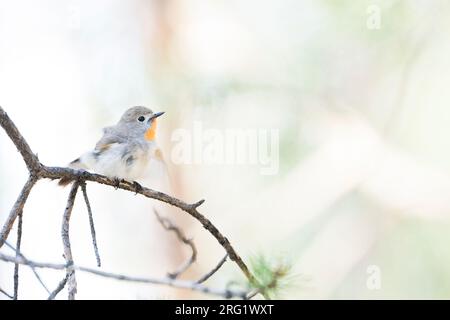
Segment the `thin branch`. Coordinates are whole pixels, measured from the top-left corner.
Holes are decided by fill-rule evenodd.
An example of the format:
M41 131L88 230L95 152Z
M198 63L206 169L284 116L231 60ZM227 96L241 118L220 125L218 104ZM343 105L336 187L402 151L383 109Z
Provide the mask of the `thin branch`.
M34 274L36 278L42 286L47 292L49 294L51 293L41 278L35 267L31 266L29 266ZM19 256L24 259L27 260L27 258L13 246L6 241L5 240L5 245L9 247L12 250Z
M17 148L26 164L29 171L32 175L38 174L41 168L41 165L39 161L37 156L33 153L30 147L6 112L5 112L0 105L0 124Z
M168 277L162 278L154 278L136 277L120 274L101 271L95 269L73 265L72 264L73 269L84 272L96 275L101 277L113 279L138 283L143 283L159 285L163 285L171 287L190 290L220 296L226 298L234 298L234 297L243 299L247 296L248 292L244 290L221 289L211 288L195 282L173 279ZM7 255L0 253L0 260L12 263L18 263L24 265L29 265L38 268L47 268L57 270L65 270L68 264L63 264L43 263L26 260L21 257L16 257Z
M47 262L37 262L27 259L23 256L16 257L4 254L0 252L0 260L5 261L3 262L17 263L31 267L36 268L45 269L62 270L66 269L67 265L68 264L45 263Z
M65 286L67 282L69 277L67 273L65 276L58 285L56 289L52 292L50 294L47 300L52 300L56 298L56 297L59 293Z
M33 175L30 175L14 205L10 212L10 213L0 233L0 248L2 247L10 232L18 215L22 213L24 206L33 187L37 181L37 177ZM1 112L1 106L0 109Z
M76 269L82 271L94 274L100 276L108 278L112 278L118 280L134 282L162 285L183 289L189 289L194 291L198 291L207 294L211 294L223 297L228 299L235 297L243 299L246 297L247 293L248 292L241 290L217 289L201 285L195 282L182 280L173 279L169 277L158 279L153 278L149 278L135 277L112 273L100 271L95 269L80 267L76 267Z
M77 289L77 285L76 281L75 272L73 265L74 264L70 242L69 229L71 215L75 200L79 186L79 182L75 181L72 186L68 199L66 208L63 217L61 233L64 250L64 257L66 261L67 266L66 271L68 279L68 294L69 300L74 300Z
M0 293L4 294L6 296L10 299L14 299L14 297L13 296L9 294L1 288L0 289Z
M262 292L261 291L260 289L255 289L246 296L246 300L249 300L253 298L258 294Z
M22 229L23 217L23 213L21 212L18 217L17 237L16 246L16 256L20 255L21 242L22 236ZM19 275L19 265L17 262L14 267L14 300L17 300L18 298Z
M209 272L203 276L196 282L199 283L199 284L204 282L207 280L219 270L223 265L226 261L228 257L228 254L226 254L216 266Z
M197 256L197 250L194 243L192 239L188 239L183 233L180 228L175 225L167 218L160 216L156 210L154 210L155 215L163 227L164 228L169 231L173 231L176 235L179 240L191 248L191 255L189 259L181 266L174 272L168 273L168 278L176 279L180 275L186 271L196 260Z
M96 237L96 233L94 223L92 211L90 203L87 192L86 184L83 180L81 183L81 187L86 205L88 213L91 233L93 246L96 258L97 266L101 268L101 261L98 249Z

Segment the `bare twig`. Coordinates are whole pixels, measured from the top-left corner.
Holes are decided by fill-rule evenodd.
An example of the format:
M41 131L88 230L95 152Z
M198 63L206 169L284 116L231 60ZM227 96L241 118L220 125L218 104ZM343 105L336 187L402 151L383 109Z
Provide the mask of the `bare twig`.
M42 166L39 161L37 156L32 152L30 147L6 112L5 112L0 105L0 124L4 129L21 154L23 159L24 160L31 175L37 175L39 172Z
M96 258L97 266L101 268L101 261L98 249L96 237L96 233L94 224L92 211L90 203L87 192L86 184L84 180L81 183L81 187L86 205L88 213L91 233L93 246Z
M22 233L23 213L21 212L18 217L17 237L16 246L16 256L20 255ZM18 296L19 276L19 265L17 262L14 267L14 300L17 300Z
M41 278L35 267L31 266L29 266L34 274L36 278L42 286L47 292L49 294L51 293ZM27 260L27 258L13 246L6 241L5 240L5 245L9 247L11 249L19 256L25 260Z
M67 282L69 277L67 273L65 276L58 285L56 289L52 292L50 294L48 298L48 300L52 300L56 298L56 297L59 293L65 286Z
M160 216L156 210L154 210L155 215L160 223L166 230L174 232L179 240L191 248L191 255L189 259L181 266L174 272L168 273L169 278L175 279L184 272L196 261L197 255L197 250L194 243L192 239L188 239L183 233L180 228L175 225L167 218Z
M38 178L35 176L31 175L28 180L25 184L10 213L4 225L0 234L0 248L2 247L9 234L18 215L22 213L24 206L29 195ZM0 106L0 115L2 110Z
M226 261L228 257L228 254L226 254L221 260L213 269L203 276L196 282L199 283L199 284L204 282L207 280L219 270Z
M196 282L173 279L168 277L162 278L154 278L136 277L101 271L95 269L72 265L73 269L103 277L124 281L170 286L175 288L186 289L219 296L226 298L232 298L234 297L244 299L248 293L246 290L233 290L228 288L224 289L218 289L205 286ZM57 270L63 270L67 268L67 264L42 263L24 259L21 257L16 257L7 255L0 253L0 260L12 263L19 263L19 264L32 266L38 268L47 268Z
M255 289L246 296L246 300L249 300L253 298L258 294L262 292L261 291L260 289Z
M4 254L0 252L0 260L6 262L14 263L18 263L22 265L24 265L35 268L46 269L61 270L65 270L67 266L67 264L48 263L46 262L37 262L27 259L22 256L16 257Z
M134 277L117 274L106 272L101 271L89 268L78 267L75 269L82 271L94 274L99 276L116 279L117 280L145 283L164 285L182 289L189 289L194 291L198 291L207 294L211 294L223 297L228 299L235 297L239 298L244 299L248 292L241 290L217 289L205 286L192 281L179 280L168 277L159 279L149 278Z
M9 294L1 288L0 289L0 293L4 294L6 296L10 299L14 299L14 297L13 296Z
M69 300L74 300L77 290L77 286L75 274L74 264L70 242L69 229L71 215L79 185L79 181L75 181L72 186L67 203L67 205L63 217L61 233L64 250L64 257L66 261L66 271L68 279L68 294Z

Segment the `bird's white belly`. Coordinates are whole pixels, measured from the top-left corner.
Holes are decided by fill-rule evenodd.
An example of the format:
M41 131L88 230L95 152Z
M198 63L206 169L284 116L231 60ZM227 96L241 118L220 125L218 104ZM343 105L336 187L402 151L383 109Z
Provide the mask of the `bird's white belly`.
M125 146L121 145L116 145L98 155L97 157L93 154L91 154L90 168L95 172L112 178L124 179L130 181L138 180L144 175L149 158L149 152L140 148L136 148L133 152L125 152Z

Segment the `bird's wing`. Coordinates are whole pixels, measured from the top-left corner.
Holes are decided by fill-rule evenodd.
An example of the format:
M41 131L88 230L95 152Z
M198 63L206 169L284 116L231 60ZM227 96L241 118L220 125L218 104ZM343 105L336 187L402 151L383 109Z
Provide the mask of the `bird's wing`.
M121 135L116 131L114 127L108 127L103 130L104 133L102 137L97 143L95 147L95 151L98 153L101 153L109 149L113 144L122 143L126 142L126 138Z
M70 163L69 166L74 169L78 169L89 170L94 168L99 156L100 156L115 145L123 143L127 141L126 137L119 132L115 127L108 127L104 128L102 137L97 143L94 150L87 152L75 160ZM64 178L60 180L59 185L64 186L71 182L73 180Z

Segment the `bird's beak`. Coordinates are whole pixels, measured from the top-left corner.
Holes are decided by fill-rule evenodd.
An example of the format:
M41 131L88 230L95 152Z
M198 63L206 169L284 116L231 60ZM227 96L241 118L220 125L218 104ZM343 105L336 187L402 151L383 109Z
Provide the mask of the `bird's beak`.
M158 113L154 113L149 119L149 121L150 121L159 117L165 113L166 112L156 112Z

